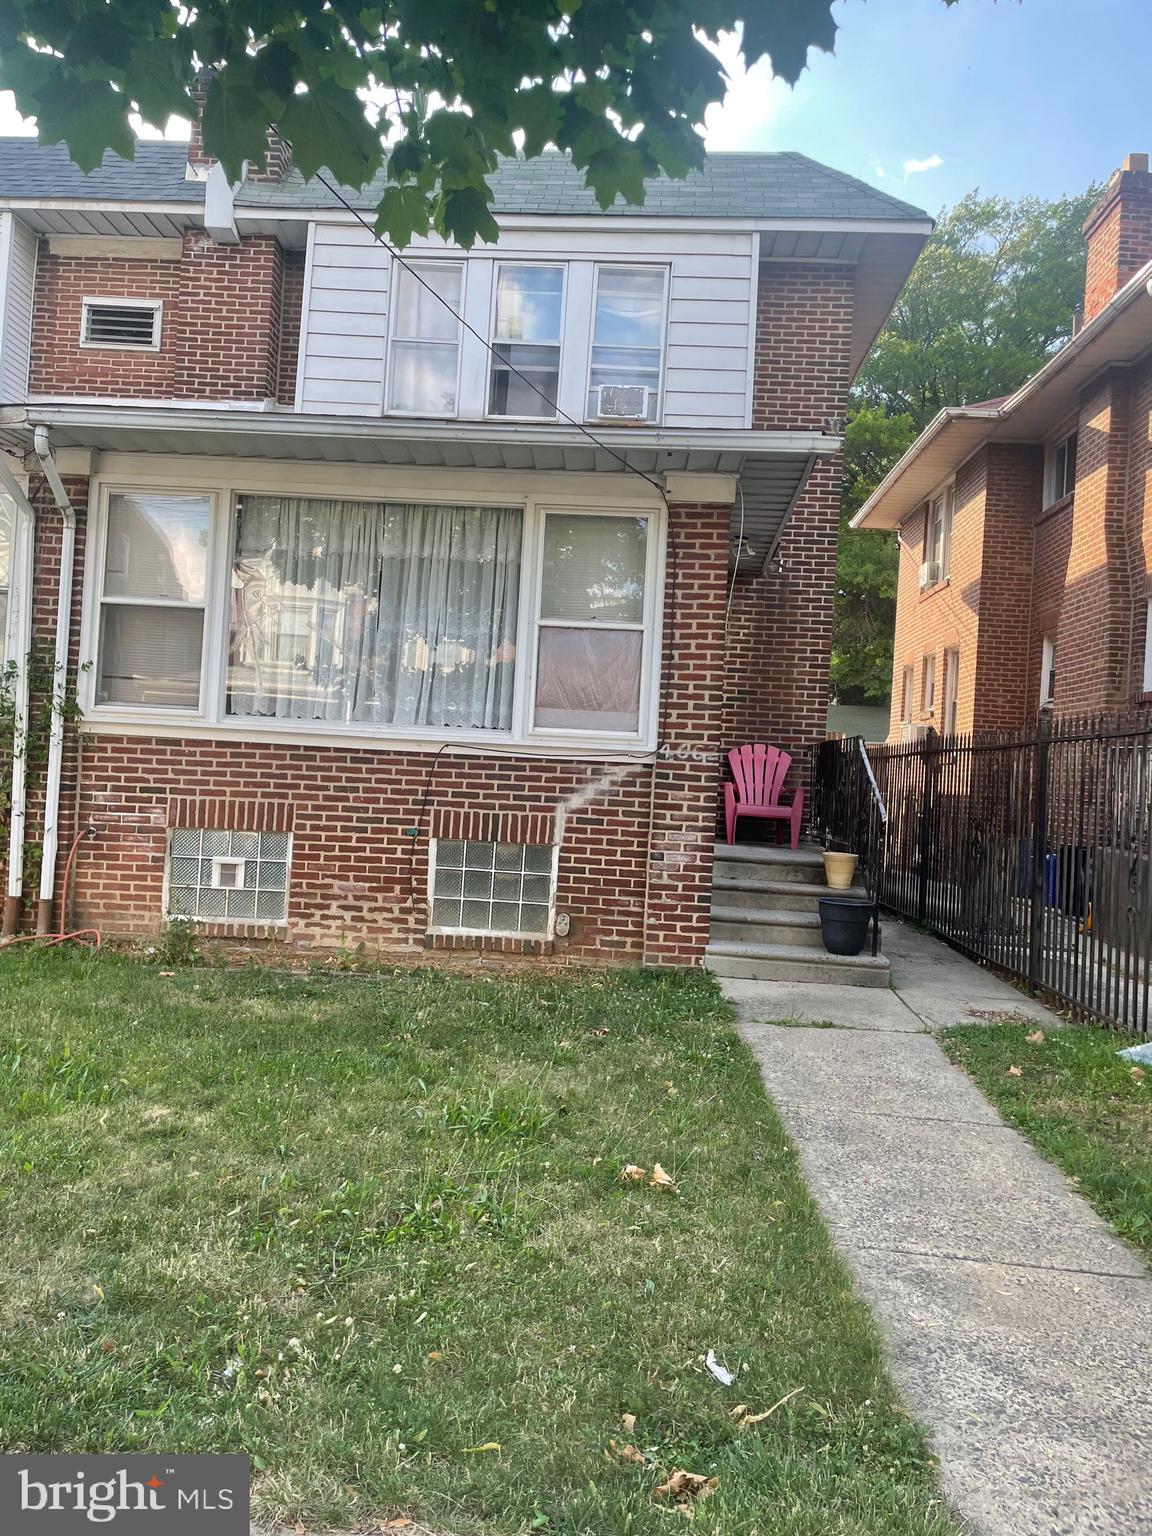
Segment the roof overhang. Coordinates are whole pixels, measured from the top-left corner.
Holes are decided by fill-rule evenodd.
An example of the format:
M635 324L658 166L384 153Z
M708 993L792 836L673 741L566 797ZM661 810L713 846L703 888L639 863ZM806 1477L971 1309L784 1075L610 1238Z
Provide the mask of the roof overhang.
M600 474L638 473L663 492L666 476L684 473L731 476L733 506L731 524L733 562L739 571L758 571L767 563L816 459L837 453L842 439L822 433L603 427L591 433L569 425L415 420L318 415L259 408L130 405L53 401L0 410L0 449L20 456L30 451L35 427L48 427L54 448L156 455L182 455L446 468Z
M1152 266L1150 262L1125 285L1102 311L1010 397L996 405L944 409L921 434L852 519L852 526L880 529L896 528L943 482L982 446L994 442L1040 443L1077 408L1086 386L1109 368L1130 366L1152 350Z
M38 233L76 236L151 237L177 237L187 228L202 224L204 215L202 197L187 203L132 201L119 202L56 198L23 199L8 197L0 199L0 210L15 212L22 221Z

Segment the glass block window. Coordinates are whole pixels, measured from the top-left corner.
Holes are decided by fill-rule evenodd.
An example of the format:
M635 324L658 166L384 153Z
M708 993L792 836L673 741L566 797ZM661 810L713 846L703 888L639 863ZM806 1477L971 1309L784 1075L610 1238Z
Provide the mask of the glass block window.
M432 866L432 926L433 930L517 936L544 937L549 931L556 850L550 845L511 844L439 839L434 844Z
M272 923L285 921L290 838L284 834L198 829L174 829L170 836L167 915L211 922L243 921Z

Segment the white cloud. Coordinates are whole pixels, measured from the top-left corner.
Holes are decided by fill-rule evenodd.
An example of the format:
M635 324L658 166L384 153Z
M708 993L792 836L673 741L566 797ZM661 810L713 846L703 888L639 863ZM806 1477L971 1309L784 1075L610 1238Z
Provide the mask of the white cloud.
M904 162L903 170L906 176L922 173L938 168L943 162L941 157L937 153L923 159L910 159Z
M708 45L720 61L728 81L724 102L710 106L705 115L705 143L708 151L717 151L765 147L765 139L762 130L775 121L793 98L793 89L773 74L768 59L762 59L750 69L746 69L740 53L741 34L722 32L718 46Z
M873 175L878 179L884 179L886 173L884 167L878 163L873 165L872 170Z

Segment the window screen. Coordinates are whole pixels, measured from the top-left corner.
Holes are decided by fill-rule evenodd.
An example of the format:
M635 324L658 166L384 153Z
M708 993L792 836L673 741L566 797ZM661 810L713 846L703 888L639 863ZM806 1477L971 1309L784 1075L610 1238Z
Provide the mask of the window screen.
M432 927L437 930L514 935L547 936L552 900L554 849L551 845L506 844L453 840L437 840L433 860Z
M170 836L167 916L210 921L281 922L285 920L289 848L289 838L284 834L198 829L174 829Z

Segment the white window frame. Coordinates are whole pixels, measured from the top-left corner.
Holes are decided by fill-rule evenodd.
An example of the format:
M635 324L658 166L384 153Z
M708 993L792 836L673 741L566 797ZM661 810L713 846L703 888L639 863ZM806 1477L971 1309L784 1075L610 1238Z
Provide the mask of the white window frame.
M534 942L550 942L555 936L556 903L559 843L551 843L551 861L547 927L545 931L504 930L438 926L432 920L438 845L440 841L485 842L489 839L463 838L430 838L429 843L426 898L428 918L426 932L431 935L457 936L476 938L515 939Z
M163 322L163 300L105 296L84 296L81 306L79 346L84 349L148 352L160 351ZM152 341L148 343L95 341L85 339L91 310L102 306L148 310L152 311L154 317Z
M113 483L100 487L98 516L91 520L88 535L88 567L85 580L86 595L84 627L85 635L84 656L92 658L92 664L81 680L81 708L97 713L124 712L128 718L194 720L203 717L214 649L212 639L214 613L220 601L214 594L219 494L211 490L198 488L181 491L172 485ZM205 563L205 596L204 603L104 595L110 501L114 495L142 495L202 497L208 501L208 546ZM99 641L103 605L202 611L203 617L199 701L196 707L143 705L120 702L99 705L96 698L99 681Z
M1057 461L1061 449L1067 449L1067 445L1075 438L1079 455L1078 427L1074 427L1046 445L1044 457L1043 486L1043 510L1047 510L1073 493L1075 488L1075 476L1070 486L1065 483L1057 494ZM1067 457L1065 453L1064 481L1067 482Z
M1152 593L1146 599L1146 616L1145 639L1143 673L1143 693L1152 695Z
M423 253L417 256L405 257L403 261L394 258L389 279L386 351L383 387L382 414L389 417L435 420L455 420L461 416L461 379L464 347L462 318L466 306L469 262L462 257ZM406 267L416 269L435 264L458 268L461 274L459 307L456 313L456 339L455 408L452 413L416 411L390 405L394 360L394 344L398 341L402 343L421 342L423 338L398 335L396 329L399 308L398 291L402 273ZM447 341L433 341L425 343L430 346L448 345Z
M1056 660L1055 639L1047 634L1042 637L1039 706L1042 709L1050 708L1054 702L1054 688Z
M915 708L915 663L910 663L903 666L901 680L900 715L899 724L910 724L914 718Z
M960 653L958 647L945 648L942 657L941 727L942 734L953 735L957 733L958 695L959 685Z
M542 620L539 613L542 597L545 520L548 514L614 517L648 517L649 523L645 554L645 584L643 617L640 623L603 622L603 630L642 632L642 647L639 710L640 729L653 714L659 687L659 670L653 666L653 651L658 652L657 618L664 600L660 578L660 556L664 541L662 525L656 520L656 513L615 506L580 508L540 503L533 535L531 557L527 562L532 576L527 644L530 651L526 682L525 718L529 737L540 740L600 740L613 734L593 730L536 726L535 719L535 700L538 671L538 637L542 627L585 630L598 627L587 621Z
M936 682L936 653L924 653L921 658L921 690L920 707L922 715L935 716Z
M925 583L929 586L950 579L951 548L955 511L955 483L953 479L938 488L927 500L924 543L924 565L936 564L938 568L936 578ZM943 502L938 542L935 530L935 508Z
M637 423L638 425L657 426L662 423L668 348L668 323L671 268L666 262L604 261L595 263L593 272L586 352L587 364L585 374L583 402L583 417L587 422L602 425L612 425L615 419L594 416L589 409L595 340L598 292L601 272L609 271L627 271L660 272L663 283L660 328L660 354L657 372L656 395L656 408L652 419ZM599 343L607 348L610 343Z
M488 352L488 365L485 375L484 416L493 421L524 422L553 421L558 420L568 302L569 272L567 263L539 260L510 258L494 262L491 285L489 326L488 331L490 344L494 348L498 345L546 345L555 347L557 354L557 380L556 397L551 414L544 410L539 414L526 416L509 413L498 413L491 410L491 389L496 359L492 352ZM556 339L542 342L517 342L497 335L496 327L500 272L509 268L532 268L544 270L559 270L561 274L561 295L559 329Z
M605 501L590 502L597 489L581 477L529 472L513 478L503 471L413 471L379 466L343 466L282 462L159 459L141 464L139 481L123 472L127 455L108 455L92 482L81 635L82 669L78 685L84 731L224 739L420 750L450 743L517 748L529 756L574 753L629 757L651 753L657 744L667 533L664 503L633 477L606 476ZM434 504L522 508L523 533L511 730L398 727L230 716L226 712L231 580L237 497L262 494ZM645 578L644 643L638 730L626 733L531 728L537 664L535 635L542 574L544 516L548 513L647 517L649 524ZM110 497L116 494L148 494L210 497L203 654L199 708L96 703L99 631Z

